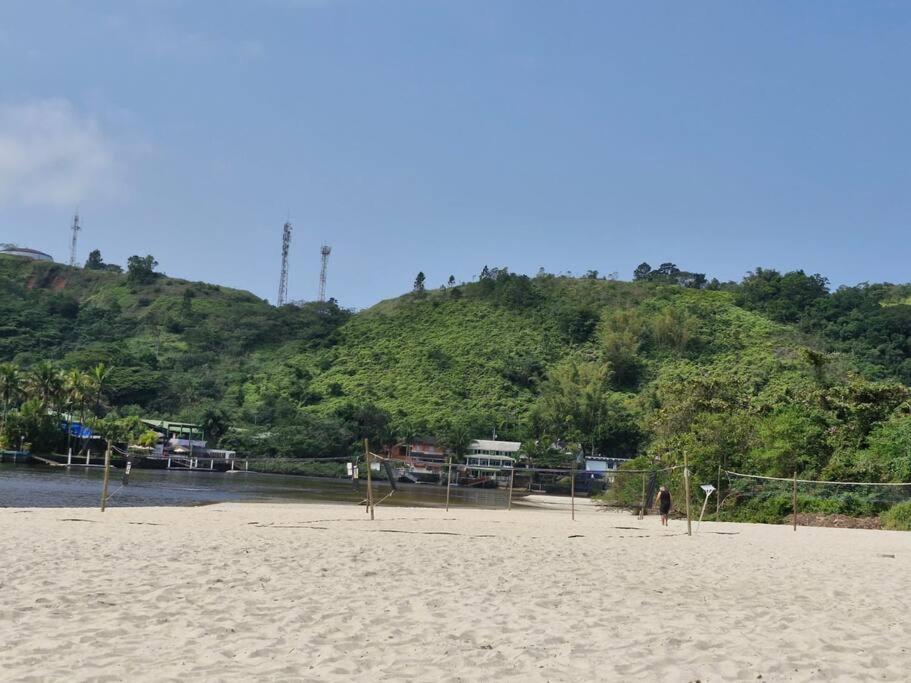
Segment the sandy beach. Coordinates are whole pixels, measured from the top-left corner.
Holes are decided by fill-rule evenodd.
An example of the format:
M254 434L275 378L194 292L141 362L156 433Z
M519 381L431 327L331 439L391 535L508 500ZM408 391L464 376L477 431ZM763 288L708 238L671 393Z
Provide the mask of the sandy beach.
M911 533L706 523L691 539L682 521L662 530L656 518L604 512L582 504L574 523L565 509L504 511L379 508L373 523L359 506L225 504L196 508L70 509L0 509L0 678L5 681L89 680L308 681L356 680L469 681L513 679L551 681L610 680L907 680L911 666Z

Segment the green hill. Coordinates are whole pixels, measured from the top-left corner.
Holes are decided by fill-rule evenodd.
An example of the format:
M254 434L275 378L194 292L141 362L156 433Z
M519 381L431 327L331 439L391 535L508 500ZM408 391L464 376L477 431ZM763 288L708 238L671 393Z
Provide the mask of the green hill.
M911 379L911 310L908 287L867 285L830 292L819 276L758 270L738 284L711 282L672 270L642 271L635 282L542 275L532 278L488 268L478 281L441 290L411 293L353 315L331 302L276 308L246 292L146 273L143 277L2 257L0 261L0 360L13 362L26 374L43 360L85 371L102 362L112 368L100 409L115 414L149 414L179 420L207 420L225 444L259 455L304 456L347 453L360 437L383 441L420 433L483 436L495 429L503 437L548 444L557 439L580 443L587 450L677 462L685 448L695 466L709 472L722 463L772 474L862 477L873 480L911 480L911 452L889 444L911 442L908 383Z

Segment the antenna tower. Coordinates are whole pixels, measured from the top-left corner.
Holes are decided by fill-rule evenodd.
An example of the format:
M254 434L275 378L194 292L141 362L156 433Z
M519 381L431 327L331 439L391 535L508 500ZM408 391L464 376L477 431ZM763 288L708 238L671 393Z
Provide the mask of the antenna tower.
M79 223L79 216L78 211L74 215L73 222L71 227L72 233L69 266L76 266L76 256L78 233L82 229Z
M321 250L321 270L320 275L319 296L318 300L321 302L325 302L327 270L328 258L331 252L331 247L327 245L322 245Z
M277 305L281 306L287 303L288 277L288 265L292 226L290 222L286 222L283 227L282 256L281 271L279 288L278 292Z

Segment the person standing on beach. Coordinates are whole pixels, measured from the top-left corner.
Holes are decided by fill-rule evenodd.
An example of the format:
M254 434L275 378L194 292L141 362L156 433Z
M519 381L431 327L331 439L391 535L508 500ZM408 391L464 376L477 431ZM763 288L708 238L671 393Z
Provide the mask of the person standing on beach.
M671 497L670 493L665 486L661 486L657 498L662 526L668 526L668 517L671 506Z

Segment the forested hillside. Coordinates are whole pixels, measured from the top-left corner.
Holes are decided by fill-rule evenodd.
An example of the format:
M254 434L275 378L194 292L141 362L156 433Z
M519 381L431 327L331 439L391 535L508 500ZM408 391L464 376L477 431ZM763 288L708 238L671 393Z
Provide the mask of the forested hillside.
M11 414L3 420L7 439L25 428L19 405L34 399L36 367L48 374L47 360L63 371L89 373L102 364L107 372L96 403L99 414L142 415L203 422L224 445L258 455L291 457L347 453L359 437L385 443L415 434L434 434L452 442L491 433L524 441L539 460L560 458L547 447L556 440L577 443L587 451L676 462L685 448L695 466L709 471L720 464L773 474L911 481L911 421L908 384L911 379L911 288L875 284L830 291L823 277L758 269L739 283L720 283L666 264L654 270L643 264L630 282L540 274L531 278L488 267L475 282L425 291L422 276L411 293L353 315L333 302L276 308L246 292L154 274L152 258L134 259L127 274L0 257L0 358L15 378L0 385ZM57 387L37 395L60 409L73 404L62 376Z

